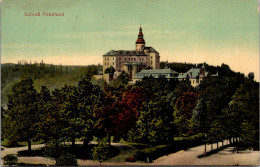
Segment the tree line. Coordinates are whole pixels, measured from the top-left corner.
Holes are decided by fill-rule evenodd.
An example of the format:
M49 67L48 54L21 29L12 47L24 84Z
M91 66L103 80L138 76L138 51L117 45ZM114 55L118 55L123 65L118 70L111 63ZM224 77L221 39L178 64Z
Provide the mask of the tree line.
M93 139L93 137L106 138L109 144L111 136L118 141L123 138L128 141L153 145L170 144L174 142L174 137L179 136L184 136L202 133L206 135L209 143L220 141L234 137L241 137L242 143L246 146L258 147L259 142L258 138L259 132L259 111L258 107L259 101L259 83L255 81L253 73L251 73L246 77L242 74L233 72L225 64L219 68L226 73L217 77L206 77L198 88L193 88L188 81L167 80L166 78L162 78L156 79L151 77L145 78L134 85L127 85L128 78L127 74L123 72L117 79L108 84L102 81L92 81L90 75L87 75L79 81L77 86L65 85L62 88L51 91L44 85L38 93L33 86L33 80L29 78L24 79L14 85L8 101L8 109L3 113L2 120L2 135L11 142L20 141L27 141L29 151L31 148L31 141L43 140L46 144L53 143L57 145L61 142L66 141L71 141L73 147L75 144L75 139L80 139L87 146Z

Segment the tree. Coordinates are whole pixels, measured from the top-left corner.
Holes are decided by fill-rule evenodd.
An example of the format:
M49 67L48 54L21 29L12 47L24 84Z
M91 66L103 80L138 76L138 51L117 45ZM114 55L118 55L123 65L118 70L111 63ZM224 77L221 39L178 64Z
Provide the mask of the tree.
M217 143L217 149L218 147L218 142L224 140L225 136L225 133L223 124L217 119L211 124L211 127L207 135L208 141L211 143Z
M203 98L199 98L197 103L195 107L192 112L192 130L197 132L201 131L203 132L201 121L202 118L205 117L204 114L206 111L206 104Z
M38 95L36 91L33 86L33 82L31 78L27 78L15 84L12 89L13 90L12 94L9 95L8 105L8 109L6 113L6 117L4 120L4 124L3 128L5 132L5 137L10 140L24 140L28 142L28 151L31 151L31 140L36 136L35 123L37 123L38 119L37 110L37 97Z
M114 74L115 70L113 66L108 67L107 69L105 69L104 73L107 73L105 74L110 73Z
M59 157L56 159L56 164L54 165L59 166L78 166L77 160L75 155L69 154L70 153L65 153L63 154Z
M42 112L40 116L40 121L37 125L39 130L39 135L41 139L46 140L46 145L49 140L53 143L50 145L54 144L56 148L54 149L58 150L59 144L59 143L64 137L63 129L65 128L64 119L62 115L61 111L63 107L64 98L61 91L62 90L56 89L52 92L51 99L47 101L47 102L43 104L43 108L40 111Z
M113 85L122 84L124 85L128 84L128 83L130 79L129 80L129 75L124 71L120 72L122 73L117 77L117 79L112 82Z
M102 105L103 97L103 93L100 88L99 86L95 85L92 84L89 79L85 78L83 78L83 79L79 81L77 89L78 89L79 97L79 103L78 107L79 111L79 116L82 120L82 124L80 125L82 130L80 136L84 143L84 145L87 145L92 139L94 134L95 134L94 130L94 126L97 120L96 113L96 112Z
M186 80L184 81L177 82L175 87L173 87L173 90L169 90L166 92L168 92L167 96L169 100L170 101L172 106L174 106L178 98L185 92L190 92L194 91L193 87L190 85L189 81Z
M42 139L47 143L47 142L50 138L48 131L49 127L44 125L47 118L46 116L48 115L47 113L49 112L47 106L46 108L46 104L50 102L51 98L50 92L48 88L46 86L42 86L40 91L39 96L37 101L38 109L39 121L35 124L37 128L37 138Z
M156 145L157 144L165 144L170 143L174 140L175 128L173 123L174 121L173 112L174 112L173 108L170 104L166 97L159 94L156 94L156 95L147 101L144 106L140 111L140 115L139 119L136 123L136 125L134 129L129 132L129 139L133 141L143 143Z
M199 87L199 91L200 91L203 98L204 103L206 104L206 108L200 117L201 126L200 129L201 132L207 133L210 128L211 124L215 119L215 118L220 116L225 115L223 112L225 108L227 108L231 99L235 92L237 88L244 80L241 75L233 75L235 76L225 77L222 76L218 77L206 77ZM229 128L229 126L226 127Z
M248 79L250 80L254 80L254 73L252 72L251 71L248 75Z
M141 97L143 92L138 89L131 90L130 87L126 87L123 85L119 85L113 86L105 84L104 89L104 95L103 106L97 110L97 116L98 120L95 127L99 133L103 135L107 135L110 143L110 137L115 136L116 138L125 137L127 133L135 124L138 118L137 108L143 103L139 101L145 100ZM134 100L134 95L140 98Z
M109 143L110 145L110 137L112 136L121 137L129 131L135 124L138 115L135 110L128 106L126 102L122 101L115 101L111 103L105 103L103 107L104 108L101 108L97 114L98 118L98 121L95 127L102 131L103 131L108 135Z
M181 134L188 132L192 127L192 112L195 107L197 103L198 97L199 99L200 94L196 92L185 92L184 94L177 99L175 106L175 110L174 114L175 120L174 122L176 126L180 133Z
M102 162L103 161L105 160L108 159L109 155L109 147L106 143L106 140L108 139L100 139L99 138L98 143L92 150L92 155L93 159L99 161L100 163L100 167Z
M139 88L132 88L134 89L127 90L123 92L122 97L122 101L126 103L129 108L138 114L138 110L139 112L143 107L145 101L148 97L147 93L143 90Z
M1 119L2 123L5 118L5 110L2 106L1 109ZM4 132L2 129L1 134L1 141L5 140L4 139Z
M164 77L165 76L161 76L158 78L154 78L152 76L148 77L144 77L141 81L139 81L133 86L139 88L145 91L147 95L148 93L149 95L150 96L154 96L152 95L156 93L160 93L164 96L168 95L169 93L173 91L178 84L180 82L173 80L169 80Z
M77 89L75 86L69 86L65 84L65 85L61 90L60 92L63 99L61 108L59 112L60 112L62 121L63 121L64 128L62 131L64 137L70 139L72 142L72 146L76 145L75 144L75 138L80 136L81 131L82 127L79 125L82 125L83 120L78 116L80 115L79 112L78 107L79 101L78 97L79 97Z
M246 79L244 84L241 84L232 97L232 99L229 103L229 106L227 107L223 110L224 118L225 120L229 120L224 122L229 135L229 138L234 137L240 137L244 136L249 141L255 140L257 137L259 133L259 107L258 109L259 103L259 87L258 83L254 82L253 79ZM248 146L248 143L247 145L244 139L243 143ZM252 140L249 139L250 135L252 138ZM255 137L252 137L254 133Z
M241 124L241 140L242 144L246 147L250 147L259 148L259 136L257 134L258 129L255 129L254 125L251 123L247 121L246 121Z

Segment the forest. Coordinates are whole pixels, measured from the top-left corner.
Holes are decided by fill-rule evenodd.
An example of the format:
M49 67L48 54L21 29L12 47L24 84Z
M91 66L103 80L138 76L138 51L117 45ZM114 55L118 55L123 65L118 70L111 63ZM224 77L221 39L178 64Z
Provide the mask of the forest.
M259 149L259 83L254 80L254 74L250 73L246 76L241 73L233 72L226 63L218 66L205 65L205 69L211 74L218 72L219 76L215 77L207 76L198 88L193 88L188 81L168 80L164 78L155 79L151 77L142 80L133 85L128 85L129 76L124 72L115 80L107 84L102 80L94 80L91 76L98 73L98 70L102 70L102 66L70 67L41 64L15 64L2 66L2 89L10 90L4 92L7 99L6 106L1 108L2 134L1 140L7 140L9 145L16 145L18 141L28 141L28 150L31 151L31 142L40 141L46 144L45 152L52 152L50 156L58 158L62 153L59 153L61 142L70 141L72 149L77 141L83 141L83 145L86 149L92 140L96 140L98 144L91 152L92 158L97 160L106 159L111 150L105 151L110 145L111 141L116 142L122 141L144 145L149 145L150 150L136 153L133 158L142 160L148 153L152 158L154 150L163 148L165 154L165 146L174 147L191 146L206 143L214 143L228 139L241 139L241 146ZM201 67L203 64L168 63L169 67L178 72L186 72L192 67ZM178 142L175 138L188 137L186 141ZM166 62L161 62L161 68L165 67ZM56 80L47 84L44 80L49 81Z

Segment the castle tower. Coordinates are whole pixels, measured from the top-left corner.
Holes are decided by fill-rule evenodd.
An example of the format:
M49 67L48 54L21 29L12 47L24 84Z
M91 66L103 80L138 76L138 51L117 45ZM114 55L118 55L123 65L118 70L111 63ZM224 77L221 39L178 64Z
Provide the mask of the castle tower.
M145 45L145 40L143 39L143 35L141 25L140 27L137 41L136 42L136 51L142 51L144 49Z

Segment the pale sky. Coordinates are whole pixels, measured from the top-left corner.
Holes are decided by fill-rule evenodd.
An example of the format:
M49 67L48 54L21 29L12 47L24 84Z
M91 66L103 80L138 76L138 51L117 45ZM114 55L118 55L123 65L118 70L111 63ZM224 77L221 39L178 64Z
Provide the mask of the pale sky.
M135 49L135 42L137 37L140 24L142 25L144 37L147 46L152 46L160 53L161 61L177 62L198 63L205 62L211 65L220 65L223 63L228 64L232 70L242 72L246 75L250 72L254 72L256 80L259 81L259 37L258 0L146 0L31 0L3 0L1 3L1 63L15 63L19 60L35 61L39 62L42 60L46 63L69 65L85 65L102 63L102 55L111 50L120 50L118 49L130 50ZM64 16L43 16L41 12L49 12L64 13ZM23 16L25 12L40 12L41 16Z

